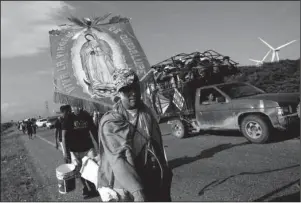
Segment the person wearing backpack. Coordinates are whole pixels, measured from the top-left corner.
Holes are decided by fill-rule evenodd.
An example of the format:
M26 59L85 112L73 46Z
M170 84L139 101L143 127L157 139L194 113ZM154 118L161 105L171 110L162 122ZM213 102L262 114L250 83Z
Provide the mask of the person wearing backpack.
M141 99L140 83L138 77L134 71L130 69L119 69L112 75L120 98L114 106L112 110L103 115L99 125L99 149L100 159L99 163L98 188L99 193L108 188L117 193L120 201L171 201L170 192L172 177L172 172L168 165L163 145L161 132L159 126L149 108L145 105Z

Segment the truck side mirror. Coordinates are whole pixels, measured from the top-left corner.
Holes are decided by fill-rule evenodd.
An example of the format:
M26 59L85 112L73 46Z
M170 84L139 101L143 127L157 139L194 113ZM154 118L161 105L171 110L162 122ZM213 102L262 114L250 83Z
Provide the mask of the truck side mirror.
M218 103L221 103L226 101L224 97L217 97L216 100Z

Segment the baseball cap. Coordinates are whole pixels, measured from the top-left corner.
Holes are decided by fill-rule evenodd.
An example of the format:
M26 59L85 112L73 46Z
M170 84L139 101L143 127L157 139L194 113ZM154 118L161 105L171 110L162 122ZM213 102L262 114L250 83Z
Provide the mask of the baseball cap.
M113 78L116 90L117 91L119 91L121 88L129 86L136 83L139 83L139 79L137 75L132 69L128 68L124 69L117 69L113 74Z

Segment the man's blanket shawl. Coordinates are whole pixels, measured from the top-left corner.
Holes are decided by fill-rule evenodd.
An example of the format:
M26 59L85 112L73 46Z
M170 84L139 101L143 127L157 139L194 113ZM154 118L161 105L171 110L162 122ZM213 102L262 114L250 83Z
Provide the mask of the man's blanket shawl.
M141 105L138 112L139 114L136 132L135 130L135 126L130 123L127 111L123 107L121 102L119 101L112 110L106 113L101 119L99 129L99 138L101 161L99 171L99 187L105 186L106 187L111 187L124 189L132 193L132 192L143 189L142 181L137 172L134 165L134 159L141 151L143 147L148 141L150 135L155 143L159 149L155 152L160 162L166 165L166 161L164 157L164 151L163 149L161 132L158 124L152 115L150 109L144 104Z

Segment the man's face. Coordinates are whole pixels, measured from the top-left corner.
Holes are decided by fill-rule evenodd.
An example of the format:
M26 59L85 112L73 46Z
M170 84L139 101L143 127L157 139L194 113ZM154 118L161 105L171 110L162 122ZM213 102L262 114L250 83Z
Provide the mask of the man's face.
M215 66L213 68L213 72L216 73L220 72L219 71L219 67Z
M121 88L119 91L119 95L123 104L126 109L136 109L138 104L139 104L141 96L140 87L138 83L125 87Z
M76 116L77 115L78 115L80 111L80 108L75 106L72 106L72 110Z
M224 65L229 65L230 63L229 59L224 59L223 62Z
M208 98L210 100L208 101L213 101L214 99L214 97L212 93L211 93Z
M69 108L67 108L63 110L62 113L62 118L64 118L69 114L71 113L71 109Z
M177 68L181 69L183 66L181 63L179 63L175 66L177 66Z

